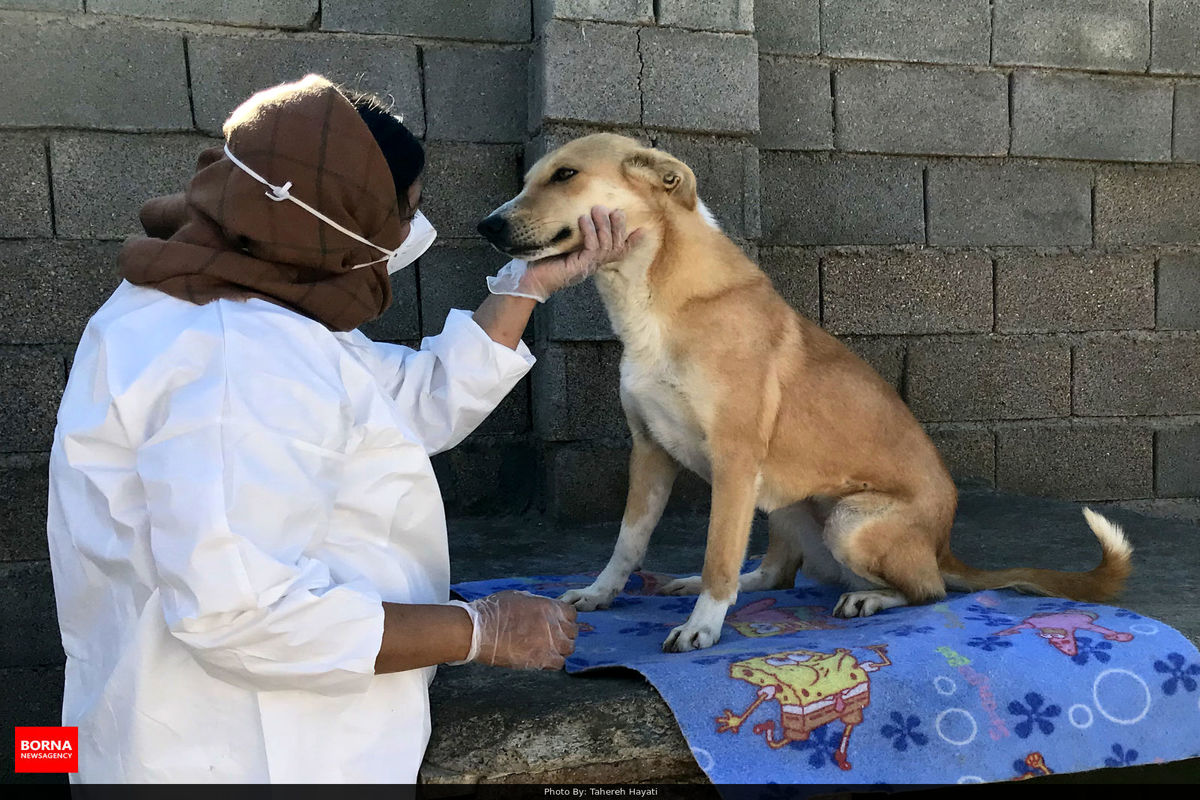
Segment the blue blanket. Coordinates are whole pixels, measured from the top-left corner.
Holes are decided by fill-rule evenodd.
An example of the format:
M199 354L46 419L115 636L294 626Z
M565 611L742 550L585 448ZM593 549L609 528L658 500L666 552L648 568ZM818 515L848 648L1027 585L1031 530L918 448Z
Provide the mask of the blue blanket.
M939 604L888 610L868 618L844 620L830 616L840 591L799 579L794 589L743 594L728 615L720 642L710 649L669 655L659 649L670 630L686 620L696 599L653 595L672 576L639 571L608 610L580 614L578 647L566 666L571 673L618 665L639 671L656 687L674 714L700 766L714 783L931 784L1009 781L1050 774L1171 761L1200 755L1200 653L1183 635L1163 623L1119 608L996 591L952 595ZM462 582L453 589L468 600L508 588L549 596L589 585L594 574Z

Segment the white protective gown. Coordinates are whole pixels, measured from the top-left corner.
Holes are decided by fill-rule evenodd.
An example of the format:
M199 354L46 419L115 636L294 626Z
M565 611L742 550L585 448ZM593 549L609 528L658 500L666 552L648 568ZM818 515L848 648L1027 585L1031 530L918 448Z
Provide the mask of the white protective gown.
M85 328L60 409L50 465L49 542L59 619L67 657L63 725L79 727L79 782L281 782L414 783L430 732L427 688L436 668L374 675L383 627L382 602L442 603L448 600L449 566L444 511L429 455L456 445L485 418L534 363L524 344L516 352L492 341L465 311L451 311L442 334L425 339L420 350L372 342L357 331L339 334L300 314L261 300L193 304L124 282Z

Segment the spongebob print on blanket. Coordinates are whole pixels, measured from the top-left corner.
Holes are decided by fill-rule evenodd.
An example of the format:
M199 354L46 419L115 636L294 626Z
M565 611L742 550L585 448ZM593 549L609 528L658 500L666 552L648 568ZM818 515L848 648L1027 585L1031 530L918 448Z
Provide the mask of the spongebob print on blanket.
M654 594L671 576L639 571L607 610L583 613L576 652L567 662L568 673L618 666L638 670L654 685L671 709L699 765L715 784L815 783L859 786L1004 782L1050 774L1159 763L1200 756L1200 653L1183 635L1163 623L1119 608L996 591L951 595L939 604L891 609L867 618L844 620L830 616L839 590L799 579L794 589L743 594L728 614L720 642L709 649L680 654L660 652L663 638L688 617L695 599ZM457 584L454 589L468 600L508 588L550 596L591 584L594 574L506 579Z

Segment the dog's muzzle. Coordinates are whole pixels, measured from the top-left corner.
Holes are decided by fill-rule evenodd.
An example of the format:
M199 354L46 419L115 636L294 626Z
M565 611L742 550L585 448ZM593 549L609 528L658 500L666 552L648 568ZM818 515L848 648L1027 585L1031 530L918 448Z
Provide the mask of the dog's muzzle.
M477 227L478 232L490 243L498 248L507 249L511 244L511 227L506 219L498 214L493 214L480 221Z

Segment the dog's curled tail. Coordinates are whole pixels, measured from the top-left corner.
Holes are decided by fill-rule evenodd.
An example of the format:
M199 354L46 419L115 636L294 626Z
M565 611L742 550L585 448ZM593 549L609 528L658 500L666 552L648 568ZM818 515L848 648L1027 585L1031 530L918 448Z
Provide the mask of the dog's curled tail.
M960 591L976 591L986 589L1009 588L1024 592L1088 602L1104 601L1119 593L1130 573L1132 548L1119 525L1086 507L1083 513L1088 524L1100 543L1102 551L1101 564L1088 572L1074 572L1029 568L1019 568L996 570L981 570L968 566L948 552L940 560L939 566L949 588Z

